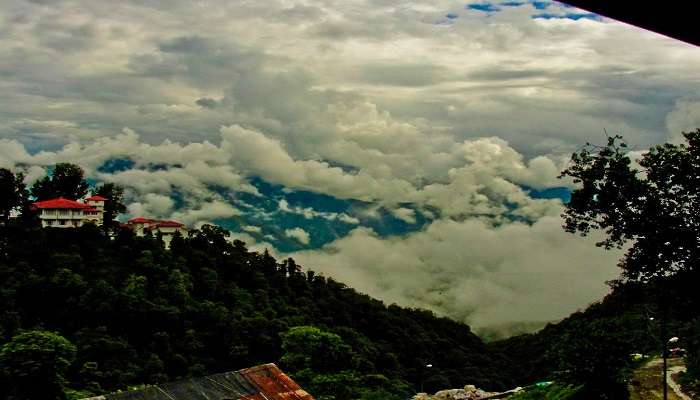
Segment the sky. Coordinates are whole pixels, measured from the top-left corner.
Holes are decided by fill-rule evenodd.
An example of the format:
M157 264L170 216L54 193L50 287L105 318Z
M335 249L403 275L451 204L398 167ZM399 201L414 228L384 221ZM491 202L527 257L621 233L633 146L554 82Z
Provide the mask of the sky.
M389 303L426 308L479 328L510 323L557 320L601 298L608 290L605 281L616 278L620 252L596 248L596 235L584 238L563 232L560 215L574 183L556 178L574 152L587 142L603 144L606 134L622 134L635 152L659 143L679 141L681 131L700 127L700 52L697 47L552 1L494 1L298 0L241 1L129 0L121 1L3 0L0 15L0 167L26 172L29 185L57 161L81 164L91 182L114 182L126 188L129 217L174 218L194 227L216 222L255 249L269 248L278 257L292 257L300 264Z

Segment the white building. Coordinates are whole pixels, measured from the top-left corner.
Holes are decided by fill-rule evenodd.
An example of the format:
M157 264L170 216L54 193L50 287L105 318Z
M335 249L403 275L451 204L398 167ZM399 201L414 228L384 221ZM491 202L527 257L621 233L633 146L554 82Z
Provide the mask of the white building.
M188 231L186 226L180 222L169 220L158 220L140 217L129 220L126 224L126 226L131 228L137 236L143 236L149 232L154 236L160 234L164 243L166 248L169 248L172 239L176 232L179 232L183 237L186 236Z
M38 211L38 215L41 221L42 227L51 227L64 228L79 227L87 223L91 223L97 225L102 225L104 209L104 203L106 199L100 196L93 196L86 199L82 202L61 198L52 199L33 203L33 207Z

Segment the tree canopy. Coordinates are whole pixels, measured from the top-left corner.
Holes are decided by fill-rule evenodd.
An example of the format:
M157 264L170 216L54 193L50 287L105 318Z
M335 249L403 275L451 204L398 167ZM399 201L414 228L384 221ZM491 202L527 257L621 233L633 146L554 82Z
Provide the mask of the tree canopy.
M84 177L84 172L82 168L74 164L66 163L59 163L55 165L51 174L35 182L31 189L31 193L34 198L39 201L60 197L75 200L82 198L88 193L89 185Z
M107 199L104 204L103 225L106 228L112 227L117 217L120 213L124 213L127 209L124 203L124 189L112 183L103 183L94 189L93 194L101 196Z
M623 279L645 281L688 271L695 269L700 253L700 130L684 133L685 143L681 144L668 143L653 147L641 155L635 166L630 157L630 153L621 136L610 137L606 145L599 147L589 145L572 156L571 165L561 173L561 177L572 177L580 187L573 191L564 213L565 229L570 232L578 232L585 236L592 228L603 231L606 238L597 244L606 248L630 246L620 263Z
M17 334L0 348L0 372L2 376L0 381L7 385L11 395L18 399L41 399L52 400L65 398L64 387L66 381L64 377L68 368L74 360L76 351L75 346L63 337L55 333L41 330L31 330Z
M16 174L9 170L4 168L0 168L0 217L5 223L9 219L11 211L22 206L27 201L28 193L24 181L24 176L21 172Z
M81 392L86 397L146 383L163 382L245 368L269 362L281 363L291 376L320 399L405 399L420 386L425 359L436 365L425 378L426 391L474 384L487 389L508 389L516 384L503 372L501 355L490 352L465 324L436 316L428 311L383 304L332 279L303 269L291 259L277 261L268 253L250 252L241 241L230 241L227 230L207 225L171 242L169 251L154 237L137 237L128 229L117 228L113 237L99 234L99 228L89 224L78 228L42 228L13 223L1 227L7 239L6 256L0 260L0 347L24 330L41 329L58 333L76 346L76 355L65 375L67 388ZM5 386L0 381L0 398L6 398Z

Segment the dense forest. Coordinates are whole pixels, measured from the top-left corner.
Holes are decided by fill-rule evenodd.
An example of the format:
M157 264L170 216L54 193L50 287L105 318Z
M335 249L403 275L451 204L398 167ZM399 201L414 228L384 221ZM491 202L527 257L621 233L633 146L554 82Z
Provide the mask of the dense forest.
M187 238L176 237L167 251L158 237L135 237L129 229L119 230L112 240L100 228L89 225L74 229L42 229L10 224L2 228L3 251L0 268L0 342L4 343L0 356L3 379L4 398L54 398L62 389L76 397L124 389L132 386L243 368L262 363L277 362L318 398L405 398L421 388L431 391L472 383L485 388L508 388L516 382L501 371L505 360L489 349L464 324L434 316L431 312L384 304L331 279L303 270L290 259L279 262L267 254L249 252L240 241L228 242L227 232L215 226L204 226ZM25 362L43 364L27 372ZM425 365L431 361L435 367L428 371ZM44 348L27 351L31 346Z
M685 378L685 382L692 385L700 375L697 365L700 360L700 293L696 290L700 277L699 273L690 273L667 281L662 289L653 285L627 283L616 286L612 292L602 300L591 305L584 311L576 312L557 324L549 324L538 333L521 335L489 344L492 351L504 354L511 360L504 374L524 383L550 380L554 380L582 387L579 399L626 399L631 369L640 365L630 354L661 355L663 346L662 337L679 336L681 341L674 346L687 349L688 373ZM671 296L670 302L673 306L668 308L667 335L663 334L662 312L658 300L660 289Z
M128 230L120 230L112 240L101 229L90 225L75 229L42 229L9 225L3 228L3 257L0 268L0 330L3 398L60 398L62 394L76 398L147 384L237 369L275 361L319 399L406 399L421 389L429 392L472 384L494 391L551 379L605 390L608 394L625 388L628 370L635 365L629 353L660 353L659 321L653 286L622 284L603 300L539 332L485 345L464 325L425 311L384 304L331 279L303 270L290 259L279 262L268 254L249 252L241 241L228 242L226 230L206 225L187 238L178 237L167 251L157 237L136 237ZM683 337L683 345L690 347L700 344L697 315L700 295L696 290L697 275L676 278L668 289L675 294L668 331ZM27 362L36 363L35 368L27 369Z

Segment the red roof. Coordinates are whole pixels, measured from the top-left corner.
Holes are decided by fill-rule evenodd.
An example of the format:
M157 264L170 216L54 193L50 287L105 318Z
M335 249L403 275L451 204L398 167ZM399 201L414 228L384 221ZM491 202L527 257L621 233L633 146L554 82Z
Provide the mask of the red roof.
M124 400L128 399L137 400L196 400L219 399L242 400L315 400L312 396L285 374L274 364L267 364L238 371L222 373L199 378L191 378L182 381L149 385L140 390L119 393L107 394L99 397L108 400Z
M59 198L42 201L37 202L33 203L34 207L41 209L92 209L95 207L79 202L59 197Z
M148 228L165 227L182 227L185 225L177 221L169 220L158 220L145 218L141 217L137 217L129 220L126 224L144 224L149 225Z
M150 223L157 222L154 220L141 217L136 217L138 218L134 218L127 221L127 223L131 224L146 223Z
M185 225L181 223L176 221L168 220L166 221L157 221L154 226L161 227L181 227Z
M107 201L107 198L98 195L94 195L86 199L86 201Z

